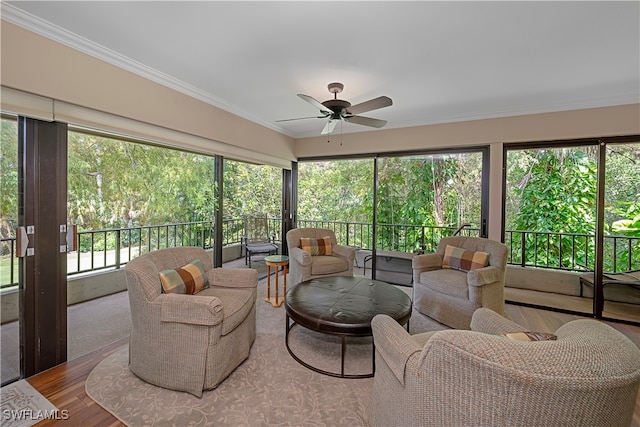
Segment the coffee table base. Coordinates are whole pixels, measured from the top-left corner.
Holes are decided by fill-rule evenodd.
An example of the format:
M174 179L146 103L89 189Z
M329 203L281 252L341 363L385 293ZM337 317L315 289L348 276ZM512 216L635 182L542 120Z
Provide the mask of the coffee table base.
M361 374L345 374L344 370L346 349L346 341L345 343L346 336L342 334L332 334L330 335L340 336L341 340L341 371L338 373L323 370L313 366L302 360L290 349L289 342L289 332L297 324L295 321L290 325L290 318L287 314L286 319L286 329L285 344L289 353L298 363L315 372L325 375L338 378L356 379L369 378L373 377L375 372L375 346L372 342L372 369L371 373Z
M375 373L375 345L372 338L372 366L371 373L361 374L345 374L346 339L347 335L337 333L333 334L326 332L317 332L320 333L339 336L341 340L341 369L339 373L323 370L313 366L302 360L290 349L289 342L289 332L298 323L294 321L291 325L290 322L290 318L288 314L286 317L286 326L285 345L290 355L299 363L312 371L332 377L350 379L360 379L373 377ZM407 322L406 327L409 331L409 322Z

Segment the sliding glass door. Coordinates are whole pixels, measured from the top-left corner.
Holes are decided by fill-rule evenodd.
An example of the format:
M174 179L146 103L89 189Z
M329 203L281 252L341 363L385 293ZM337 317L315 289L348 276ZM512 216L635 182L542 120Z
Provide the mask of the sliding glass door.
M425 252L435 252L440 238L456 234L486 236L485 216L483 212L483 197L486 193L483 186L484 150L460 152L453 151L389 157L378 157L377 162L377 184L376 249L375 266L376 278L403 285L412 284L411 254Z
M486 236L486 199L487 149L479 148L464 151L460 150L367 158L318 161L304 161L299 164L297 227L322 227L335 229L338 242L356 247L356 273L402 285L411 285L411 258L414 253L435 251L440 238L457 233L465 235ZM388 252L393 252L392 256L384 256Z
M277 167L224 159L223 166L223 263L229 267L244 267L249 265L258 271L260 277L266 277L267 269L263 258L269 254L282 253L281 246L284 240L282 233L282 202L283 198L282 169ZM248 239L254 243L247 246Z
M19 324L19 295L18 288L19 274L15 231L18 224L18 142L17 121L15 117L6 117L1 118L0 165L0 298L2 321L0 328L1 369L0 380L3 385L16 380L20 378L20 347Z
M505 242L509 248L509 286L506 290L506 300L550 307L574 312L589 313L593 310L592 291L584 290L581 298L580 292L579 275L594 271L596 240L595 234L596 226L598 149L596 141L589 141L576 145L543 144L536 146L527 143L526 147L509 147L506 153L505 194Z
M621 142L606 142L605 163L603 245L603 311L602 316L607 318L640 322L640 140ZM592 292L588 283L584 285L587 292Z

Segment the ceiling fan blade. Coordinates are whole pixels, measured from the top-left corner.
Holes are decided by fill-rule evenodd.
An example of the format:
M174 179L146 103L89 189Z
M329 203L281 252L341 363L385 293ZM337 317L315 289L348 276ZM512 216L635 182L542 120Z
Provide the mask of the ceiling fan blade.
M323 113L332 114L333 112L321 103L312 97L307 95L301 94L297 94L300 98L306 101L312 105L317 108Z
M336 124L337 124L338 120L329 120L325 126L321 133L321 135L324 135L332 133L335 128Z
M349 114L357 114L385 107L392 105L392 101L389 97L381 96L359 104L354 105L346 109Z
M362 116L353 116L351 117L345 117L344 120L348 122L373 127L379 128L384 127L388 122L385 120L376 119Z
M304 117L287 119L276 120L276 122L283 122L299 120L308 119L324 118L327 116L312 116L308 117Z

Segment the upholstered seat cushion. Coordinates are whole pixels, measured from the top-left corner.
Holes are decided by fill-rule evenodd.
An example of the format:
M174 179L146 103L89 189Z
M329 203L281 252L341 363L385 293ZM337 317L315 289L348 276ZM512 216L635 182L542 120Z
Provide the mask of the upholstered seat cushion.
M202 295L215 296L221 300L223 308L223 318L221 334L224 336L233 330L246 319L253 305L253 289L249 288L237 288L209 287L196 295Z
M467 282L467 273L462 271L447 269L439 269L420 273L420 283L425 286L446 295L467 299L469 298L469 288Z
M348 270L349 266L345 259L331 256L312 256L311 275L320 275L331 274L340 272Z

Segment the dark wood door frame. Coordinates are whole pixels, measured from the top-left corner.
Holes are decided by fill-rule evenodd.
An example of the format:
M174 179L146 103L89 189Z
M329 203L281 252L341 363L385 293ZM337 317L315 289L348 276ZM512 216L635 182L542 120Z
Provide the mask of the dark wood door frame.
M62 123L46 122L19 116L18 123L19 188L18 193L19 211L18 220L20 226L28 227L29 253L20 260L19 300L21 376L28 377L67 361L67 278L65 229L67 220L66 204L67 200L67 125Z

